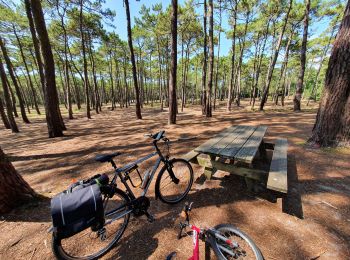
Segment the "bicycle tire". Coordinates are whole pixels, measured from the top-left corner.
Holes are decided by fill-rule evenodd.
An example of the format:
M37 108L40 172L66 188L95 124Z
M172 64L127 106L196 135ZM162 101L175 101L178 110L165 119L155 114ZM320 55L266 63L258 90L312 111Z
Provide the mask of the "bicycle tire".
M57 259L68 260L75 260L79 259L84 260L92 260L97 259L101 257L111 250L120 239L122 236L128 224L130 216L130 213L124 216L124 223L122 224L122 228L120 229L116 235L108 245L102 249L97 252L90 255L81 257L79 256L73 256L66 252L62 246L62 240L57 238L53 233L52 238L52 248L53 252ZM122 199L124 199L125 203L126 203L130 202L130 198L128 196L125 192L117 188L114 193L120 195ZM75 245L78 246L82 246L80 245Z
M247 242L251 249L254 253L256 259L258 260L262 260L264 259L262 254L260 250L251 238L245 233L232 225L228 224L220 224L216 226L215 225L214 229L219 232L226 231L232 232L235 235L241 238L245 241ZM213 250L217 258L221 260L226 260L228 259L219 247L218 243L216 239L212 237L210 243Z
M170 164L173 165L177 163L181 163L187 167L189 171L189 181L184 193L183 193L178 197L174 199L168 199L160 190L160 185L162 178L167 171L168 170L167 165L164 165L158 175L157 178L155 186L156 198L158 198L163 202L169 204L174 204L178 203L184 199L186 197L192 186L194 176L192 167L190 163L183 159L179 158L174 158L169 161Z

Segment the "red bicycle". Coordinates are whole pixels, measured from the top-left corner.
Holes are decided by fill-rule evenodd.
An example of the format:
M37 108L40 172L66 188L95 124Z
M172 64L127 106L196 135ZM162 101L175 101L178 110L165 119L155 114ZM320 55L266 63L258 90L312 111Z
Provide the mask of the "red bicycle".
M186 203L180 215L185 218L185 222L180 222L180 230L178 235L178 239L182 239L184 230L188 227L192 229L193 249L193 254L188 260L199 260L199 239L205 242L207 248L212 248L216 257L221 260L232 259L253 259L262 260L264 259L259 249L248 235L232 225L228 224L220 224L212 228L204 229L191 224L190 223L189 212L191 211L193 203ZM176 256L176 252L172 252L166 259L169 260ZM208 251L206 249L206 257Z

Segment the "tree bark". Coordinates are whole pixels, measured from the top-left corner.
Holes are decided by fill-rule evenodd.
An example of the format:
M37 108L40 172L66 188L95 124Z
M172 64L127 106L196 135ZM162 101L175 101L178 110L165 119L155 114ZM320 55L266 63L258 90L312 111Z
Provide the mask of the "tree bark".
M25 123L30 123L29 119L28 119L26 114L24 101L18 83L14 74L13 67L12 63L9 57L4 43L1 37L0 38L0 45L3 55L7 68L9 74L11 78L16 91L17 97L19 102L21 113L22 118Z
M350 55L350 1L348 1L342 21L336 38L333 47L329 61L326 76L325 85L315 123L309 142L322 146L332 145L339 141L350 142Z
M36 193L34 191L24 179L18 173L0 147L0 215L8 212L15 207L36 197Z
M209 51L209 74L207 87L206 110L206 114L205 112L206 117L212 117L212 103L211 99L212 95L213 75L214 61L214 52L213 31L213 0L209 0Z
M303 91L304 78L306 63L306 50L307 46L308 30L309 19L310 5L310 0L306 0L306 6L304 20L304 24L303 37L301 49L300 64L301 64L298 79L295 96L293 101L294 105L294 111L300 111L301 109L301 99Z
M204 35L203 54L203 58L202 77L202 93L201 97L202 103L202 114L205 115L206 113L206 108L207 100L206 102L207 96L206 91L206 87L207 67L207 2L208 1L204 0L204 7L203 26Z
M32 12L36 29L38 33L40 46L44 62L45 88L45 104L46 116L49 138L63 136L64 125L62 125L63 121L61 115L59 107L59 103L56 85L55 72L55 66L50 42L47 31L42 8L40 0L31 0Z
M170 81L169 88L169 114L168 123L171 124L176 124L177 100L176 92L177 70L177 25L178 5L178 1L176 0L172 0L172 4L171 27L171 61L170 68L169 83Z
M9 122L6 114L4 108L2 99L0 97L0 115L3 122L5 128L7 129L11 129L11 126Z
M16 123L13 115L12 104L10 96L10 93L8 84L5 72L2 61L1 56L0 57L0 74L3 90L4 92L5 102L7 113L8 118L10 126L12 130L12 132L19 132L19 130Z
M134 85L136 100L136 105L135 103L136 109L136 115L137 119L142 119L140 101L140 97L138 84L137 77L136 66L132 40L131 21L130 15L129 4L129 0L124 0L125 2L126 13L127 19L127 25L128 39L128 43L130 51L130 57L132 65L132 69Z

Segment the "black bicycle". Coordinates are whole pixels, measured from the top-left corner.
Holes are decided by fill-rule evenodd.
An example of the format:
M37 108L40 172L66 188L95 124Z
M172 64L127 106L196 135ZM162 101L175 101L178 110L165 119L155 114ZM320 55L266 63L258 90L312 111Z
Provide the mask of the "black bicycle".
M160 171L156 180L155 189L155 196L165 203L172 204L178 203L184 199L190 190L193 182L193 170L190 164L186 160L177 158L169 159L169 140L164 136L165 131L160 131L159 133L146 135L153 139L154 152L140 159L119 168L112 159L122 153L115 153L97 156L95 161L104 162L109 162L115 170L114 178L100 190L103 197L105 217L104 225L98 229L94 228L89 228L71 237L64 239L57 238L53 235L52 243L53 251L57 258L62 259L96 259L107 253L118 241L122 236L128 224L130 215L139 216L145 215L151 223L155 219L148 211L151 202L146 196L153 178L161 162L164 164ZM153 168L142 177L138 169L139 164L157 155L159 156ZM128 180L134 188L139 186L143 190L141 196L136 197L128 183ZM130 172L136 171L141 180L139 184L135 184L130 177ZM117 187L117 181L118 177L125 187L125 192ZM158 142L161 141L166 148L166 152L160 150Z

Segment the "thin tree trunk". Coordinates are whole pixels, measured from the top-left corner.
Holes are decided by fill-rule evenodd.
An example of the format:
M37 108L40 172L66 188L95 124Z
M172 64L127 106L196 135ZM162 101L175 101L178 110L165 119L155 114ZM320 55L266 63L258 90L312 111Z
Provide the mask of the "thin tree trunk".
M212 117L212 100L211 102L212 94L213 77L214 61L214 52L213 31L213 0L209 0L209 14L208 12L209 18L209 74L207 87L206 110L206 117Z
M262 111L267 100L270 85L274 69L277 59L281 45L284 33L288 20L289 16L292 6L293 0L290 0L288 9L284 19L282 30L281 30L279 38L277 42L275 50L270 63L266 79L266 82L264 87L260 105L260 111Z
M19 103L22 118L25 123L30 123L29 119L28 119L26 114L24 101L21 93L20 88L14 74L13 67L12 63L9 57L4 43L1 37L0 38L0 45L3 55L3 57L7 66L8 73L9 73L16 91L17 96Z
M206 91L206 87L207 67L207 2L208 1L204 0L204 7L203 26L204 35L203 54L203 58L202 77L202 90L201 97L202 103L202 115L205 115L206 113L206 108L207 100L206 102L207 96Z
M4 109L3 102L0 96L0 115L3 122L5 128L7 129L11 129L11 125L10 124L7 116Z
M23 49L22 44L19 38L14 25L13 24L13 29L20 51L23 63L27 74L28 80L29 85L31 90L34 104L36 110L39 115L41 114L39 108L36 95L36 92L32 82L28 67L25 56L23 52Z
M169 80L170 84L169 85L169 116L168 123L171 124L176 124L177 100L176 92L177 66L177 21L178 5L178 1L176 0L172 0L172 4L171 27L171 60Z
M128 39L128 43L130 51L130 57L132 65L132 71L134 84L136 100L136 105L135 103L136 109L136 115L137 119L142 119L139 93L139 89L138 85L136 67L134 53L132 39L131 22L129 6L129 0L124 0L125 2L126 13L127 19L127 25Z
M12 105L10 95L9 87L8 85L6 76L2 60L0 55L0 75L3 89L4 93L6 109L7 111L7 115L10 126L12 130L12 132L19 132L19 130L15 121L13 114Z
M218 41L218 45L217 60L215 77L214 94L213 106L213 110L217 109L216 108L216 102L218 86L219 67L220 63L220 43L221 33L222 15L222 9L221 0L219 2L219 26Z
M88 75L87 66L86 53L85 38L83 28L83 0L80 0L80 11L79 20L80 34L82 50L83 60L83 67L84 77L83 77L85 93L86 111L86 115L88 119L91 119L90 106L90 95L89 90Z
M310 0L306 0L306 6L304 20L304 27L302 44L301 48L300 65L300 70L298 78L298 82L297 84L296 91L293 102L294 104L294 111L300 111L301 109L301 99L303 91L304 78L306 63L306 50L307 46L308 30L309 19L310 5Z
M235 59L235 43L236 33L237 15L237 5L238 5L237 1L235 1L234 0L235 6L233 13L233 28L232 47L231 68L231 77L228 91L227 110L227 111L231 111L232 99L232 93L234 86L234 77Z

